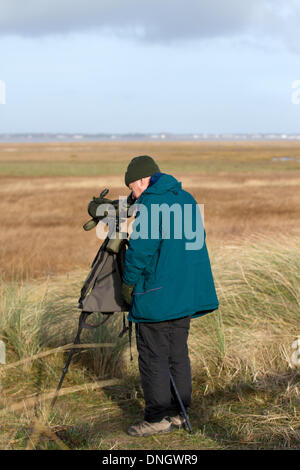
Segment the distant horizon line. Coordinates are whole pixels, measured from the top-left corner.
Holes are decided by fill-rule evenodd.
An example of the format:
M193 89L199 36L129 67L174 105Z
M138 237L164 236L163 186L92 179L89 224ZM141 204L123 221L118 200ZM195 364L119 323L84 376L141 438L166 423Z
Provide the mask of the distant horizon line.
M233 140L238 141L253 140L251 141L259 140L300 140L300 133L290 132L226 132L185 132L180 133L172 132L135 132L117 133L103 132L99 133L83 132L4 132L0 134L0 143L49 142L70 142L70 137L72 142L87 142L88 140L97 141L117 141L118 139L124 141L143 141L147 140L156 141L178 141L182 140L193 141L208 141Z

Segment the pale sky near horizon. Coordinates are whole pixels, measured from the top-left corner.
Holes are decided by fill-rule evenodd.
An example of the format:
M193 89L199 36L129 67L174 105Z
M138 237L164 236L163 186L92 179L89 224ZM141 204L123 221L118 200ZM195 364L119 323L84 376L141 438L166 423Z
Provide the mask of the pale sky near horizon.
M300 2L295 0L226 0L211 0L203 3L198 0L54 0L0 0L0 79L6 84L6 104L0 104L0 133L29 132L66 132L107 133L152 132L197 133L268 132L299 133L300 105L292 104L293 82L300 79Z

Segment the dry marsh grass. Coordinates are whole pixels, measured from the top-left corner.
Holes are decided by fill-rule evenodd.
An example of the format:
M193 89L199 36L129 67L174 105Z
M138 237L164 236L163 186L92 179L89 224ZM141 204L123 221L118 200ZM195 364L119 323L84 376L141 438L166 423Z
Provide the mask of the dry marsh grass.
M69 271L74 268L85 268L93 258L99 244L94 231L85 234L81 226L88 220L87 203L105 187L111 188L109 195L113 198L128 194L122 176L130 159L137 154L148 153L156 157L163 171L173 173L204 207L204 217L208 245L211 246L245 238L252 233L288 233L292 236L298 234L300 229L300 164L295 161L272 161L273 156L292 155L300 158L299 144L289 143L165 143L114 143L56 144L0 144L0 207L1 221L0 244L0 274L4 279L19 278L43 277ZM63 177L60 172L59 163L67 166ZM39 164L43 171L36 174L34 164ZM111 172L106 165L117 165ZM10 166L13 171L5 169L1 164ZM78 169L73 172L72 165Z

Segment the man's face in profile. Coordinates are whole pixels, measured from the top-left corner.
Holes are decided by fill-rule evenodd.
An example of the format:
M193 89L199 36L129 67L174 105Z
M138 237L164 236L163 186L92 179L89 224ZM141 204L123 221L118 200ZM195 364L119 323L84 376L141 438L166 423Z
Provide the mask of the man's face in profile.
M148 177L142 178L136 181L129 184L129 189L132 190L134 198L137 199L139 198L142 193L146 190L149 185L149 183L151 178L150 176Z

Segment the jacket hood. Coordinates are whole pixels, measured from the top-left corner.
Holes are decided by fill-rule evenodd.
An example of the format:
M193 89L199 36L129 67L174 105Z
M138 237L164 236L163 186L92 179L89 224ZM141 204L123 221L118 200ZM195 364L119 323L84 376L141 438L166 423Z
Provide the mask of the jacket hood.
M151 178L150 184L143 194L163 194L169 191L177 191L181 190L182 186L181 182L179 182L176 178L171 175L163 173L155 173Z

